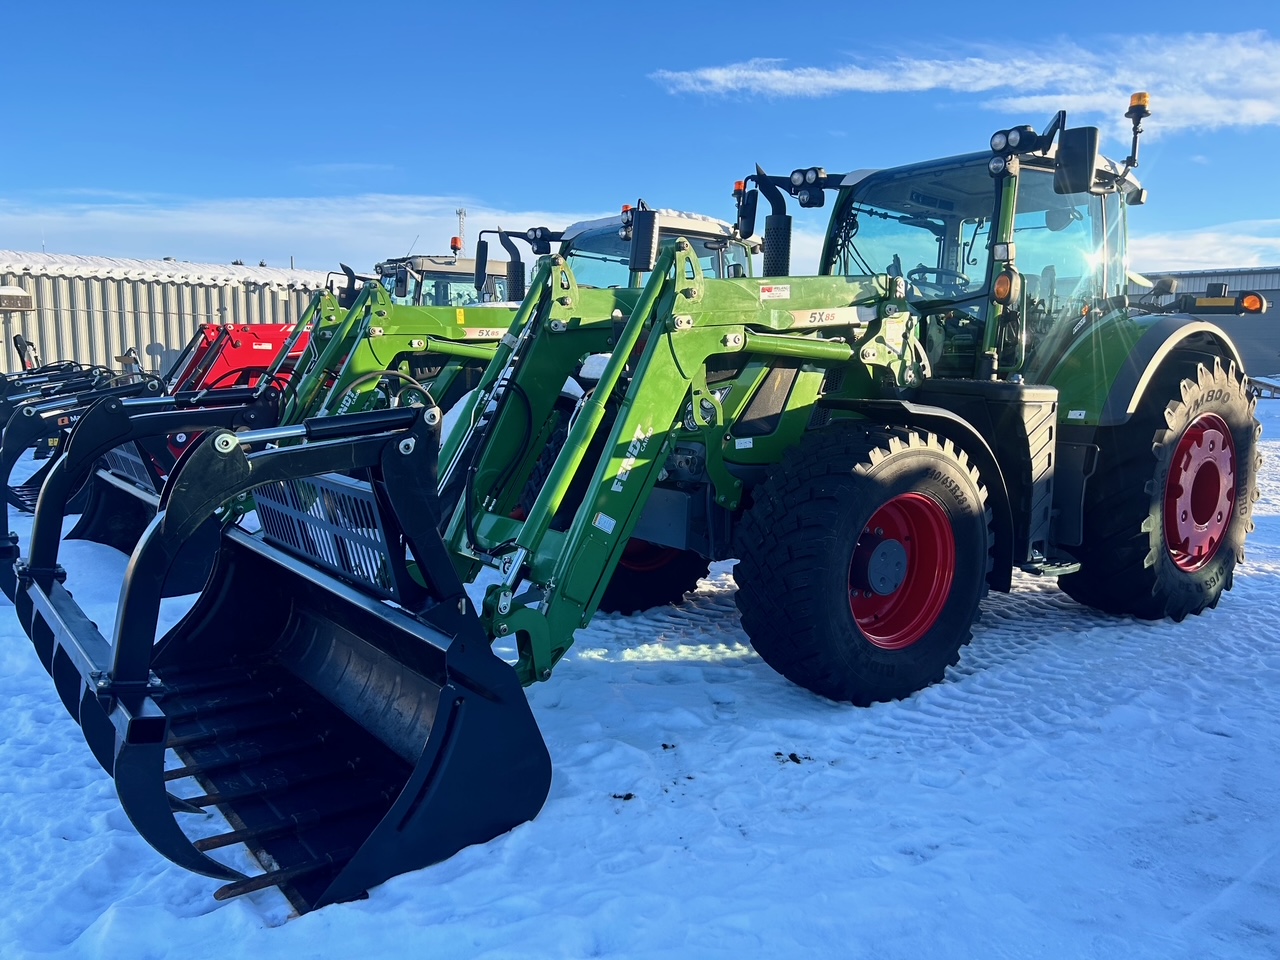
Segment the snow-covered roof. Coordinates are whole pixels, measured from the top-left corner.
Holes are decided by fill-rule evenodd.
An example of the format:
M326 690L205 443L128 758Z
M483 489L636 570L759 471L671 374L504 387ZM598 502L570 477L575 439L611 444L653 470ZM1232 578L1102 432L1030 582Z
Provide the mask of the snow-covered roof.
M327 275L323 272L266 267L200 263L168 259L158 260L144 260L0 250L0 273L27 273L36 275L128 280L164 281L211 286L222 286L247 283L295 289L319 289L325 285Z
M733 235L733 226L725 221L700 214L668 209L659 209L655 211L659 216L659 229L663 231L676 232L683 230L697 234L729 237ZM607 227L620 227L622 223L621 214L613 216L577 222L567 227L563 234L563 240L571 240L589 231Z

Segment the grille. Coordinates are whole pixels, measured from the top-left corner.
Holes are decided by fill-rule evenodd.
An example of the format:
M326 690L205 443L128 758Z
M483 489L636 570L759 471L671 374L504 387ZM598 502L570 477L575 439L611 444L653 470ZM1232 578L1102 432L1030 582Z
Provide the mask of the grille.
M393 575L385 529L372 491L368 484L337 474L268 483L254 489L255 504L265 540L288 552L389 599L400 601L399 591Z
M104 458L111 473L124 478L150 492L157 492L155 480L145 461L134 443L128 443L107 452Z

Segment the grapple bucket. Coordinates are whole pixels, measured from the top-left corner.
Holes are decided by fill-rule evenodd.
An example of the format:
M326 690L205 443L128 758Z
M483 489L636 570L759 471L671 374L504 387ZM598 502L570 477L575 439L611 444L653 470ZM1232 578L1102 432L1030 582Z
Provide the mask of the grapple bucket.
M164 482L175 463L167 439L172 434L192 434L215 428L246 428L274 426L279 411L279 391L268 383L256 389L236 388L145 398L111 397L94 401L85 412L75 411L76 420L56 462L66 461L54 484L46 484L53 473L53 463L47 464L20 490L33 509L44 514L46 528L79 511L80 517L66 539L88 539L130 554L157 511ZM163 596L176 596L197 592L207 579L217 541L216 524L209 524L193 537L170 571ZM58 428L56 422L68 419L68 408L58 407L13 417L14 445L0 445L0 471L11 470L17 458L13 453L25 437ZM13 534L0 547L0 589L13 600L15 582L10 568L22 550Z
M61 436L60 449L71 429L90 408L100 400L129 397L155 396L162 391L162 383L154 377L132 382L28 401L17 405L7 420L0 443L0 475L5 480L7 504L25 512L33 512L41 486L52 466L52 460L43 466L22 485L9 483L13 468L24 452L39 442L52 437Z
M304 425L240 434L215 431L195 448L166 486L159 513L131 556L112 642L101 636L66 593L48 562L54 530L34 528L30 559L21 565L20 619L96 757L115 779L123 807L141 834L162 854L190 869L226 880L218 899L277 885L300 912L356 896L393 875L440 861L467 845L486 841L536 815L550 788L550 759L513 668L494 655L436 529L437 410L392 410L307 421ZM231 526L222 533L212 576L193 608L166 636L154 643L161 586L183 540L232 498L253 490L265 530L253 535ZM265 871L244 877L210 854L233 844L247 844ZM307 442L248 453L245 446L287 436ZM227 821L224 830L195 814L216 808Z

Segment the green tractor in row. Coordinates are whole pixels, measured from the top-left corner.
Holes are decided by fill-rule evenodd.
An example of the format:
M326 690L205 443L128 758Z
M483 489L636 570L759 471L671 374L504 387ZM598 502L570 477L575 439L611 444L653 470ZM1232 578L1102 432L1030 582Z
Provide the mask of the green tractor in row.
M55 468L42 491L29 555L19 565L18 615L139 832L174 862L226 881L219 898L277 885L301 911L352 897L389 876L435 862L537 815L550 789L550 759L520 685L547 680L618 578L637 589L669 564L734 558L743 628L764 660L790 680L831 699L862 704L904 697L942 679L965 643L985 592L1010 589L1015 569L1054 578L1079 601L1116 613L1179 619L1217 604L1242 554L1257 489L1259 428L1235 347L1220 327L1188 315L1138 307L1127 299L1126 211L1147 198L1133 175L1146 100L1132 101L1133 148L1123 164L1100 156L1096 127L1068 128L1061 112L1041 134L1026 126L999 131L985 151L890 169L837 176L813 166L776 179L759 170L738 188L738 237L752 236L760 196L770 203L760 279L725 267L722 246L664 234L659 212L635 209L624 226L627 276L648 277L642 288L594 280L563 255L545 256L493 357L439 446L442 414L434 404L319 418L270 430L212 430L168 481L160 514L133 551L111 643L104 639L61 586L53 559L72 473ZM252 492L263 529L223 528L212 573L189 615L157 638L160 587L188 537L224 505ZM834 194L820 277L789 277L790 197L806 208L823 207ZM191 840L181 826L188 813L217 806L232 829ZM265 869L247 877L210 854L243 842ZM1260 296L1247 294L1196 312L1260 310ZM463 588L471 580L484 585L478 610ZM625 561L640 541L654 562ZM512 643L514 663L494 653ZM566 405L567 380L581 391Z
M511 322L526 283L521 247L527 245L535 254L548 255L554 242L561 256L615 284L641 286L646 276L629 273L626 231L627 206L621 215L577 223L559 232L539 226L520 234L497 231L510 260L489 265L487 241L480 240L477 260L457 257L458 237L451 256L412 256L385 260L375 265L375 277L361 277L344 265L340 281L317 293L255 389L165 391L146 394L146 401L105 406L78 437L77 460L83 460L91 449L98 461L75 505L81 515L67 539L89 540L130 552L154 515L171 468L204 429L217 426L262 427L299 423L306 419L429 403L447 410L476 385ZM0 472L6 477L33 437L68 431L103 395L86 391L30 408L0 451ZM687 234L695 242L725 248L723 270L744 275L750 270L750 248L732 238L732 225L694 214L663 211L660 215L668 238ZM175 572L165 593L174 596L199 590L209 567L211 546L194 540L180 569ZM10 563L20 555L17 540L11 535L0 553ZM16 582L0 570L0 590L12 598ZM253 506L248 498L236 507L241 515ZM577 398L571 383L564 404ZM168 409L157 419L157 399ZM33 507L39 487L27 494Z

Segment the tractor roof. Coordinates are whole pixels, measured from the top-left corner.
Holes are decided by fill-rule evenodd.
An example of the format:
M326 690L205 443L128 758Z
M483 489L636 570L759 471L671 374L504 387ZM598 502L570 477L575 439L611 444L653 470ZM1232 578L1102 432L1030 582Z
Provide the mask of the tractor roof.
M711 217L699 214L667 209L657 209L659 229L665 232L684 232L697 235L729 238L734 235L733 227L730 223ZM570 225L563 231L563 239L569 241L590 231L611 227L616 228L622 226L622 218L619 214L608 217L582 221Z
M375 270L380 275L394 272L400 265L405 265L418 274L434 273L456 274L466 277L473 277L476 263L474 259L462 258L449 255L443 256L416 256L392 258L377 264ZM487 273L495 277L505 277L506 261L489 261Z

